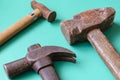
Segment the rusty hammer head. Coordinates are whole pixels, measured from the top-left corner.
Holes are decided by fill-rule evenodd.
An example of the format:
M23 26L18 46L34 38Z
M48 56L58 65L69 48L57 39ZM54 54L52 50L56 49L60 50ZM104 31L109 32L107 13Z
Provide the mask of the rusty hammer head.
M99 28L103 31L110 27L113 22L115 11L113 8L107 7L109 8L104 8L89 10L81 13L74 16L72 20L63 21L61 24L61 29L66 38L70 44L72 44L78 41L82 41L86 40L86 36L89 31L95 29L95 28Z
M50 46L40 47L40 45L38 44L36 44L31 46L28 49L28 53L25 58L23 58L19 60L9 63L4 65L5 70L9 77L11 78L15 77L15 76L20 74L32 68L33 69L38 73L40 74L43 79L44 80L59 80L59 79L56 74L56 73L52 67L49 66L52 66L52 62L55 61L62 61L60 60L65 61L76 62L75 58L73 58L77 56L72 52L71 51L61 47L54 46Z
M34 0L32 0L31 5L33 9L39 9L41 13L42 17L44 17L46 19L50 22L54 21L56 17L56 12L54 11L49 10L49 9L42 4L37 2Z

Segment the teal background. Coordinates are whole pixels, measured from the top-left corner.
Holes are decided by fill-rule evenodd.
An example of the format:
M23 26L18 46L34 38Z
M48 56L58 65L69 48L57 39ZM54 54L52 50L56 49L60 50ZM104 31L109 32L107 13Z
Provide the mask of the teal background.
M120 54L120 5L120 1L118 0L37 0L37 1L42 3L48 7L50 8L48 9L54 10L57 12L57 16L56 21L52 22L54 23L49 23L48 21L43 19L39 19L22 31L2 46L0 46L0 80L9 80L9 79L5 73L3 66L3 64L19 59L25 56L27 52L27 48L31 45L36 43L40 43L43 46L48 45L52 45L59 46L70 49L71 50L76 53L77 57L77 63L75 64L68 62L55 62L54 64L55 68L61 79L62 80L116 80L100 58L95 50L89 43L89 42L80 43L70 46L65 39L61 32L60 27L60 22L63 20L67 20L72 18L72 16L83 11L95 8L112 7L116 10L116 13L114 23L112 27L105 31L105 34L110 41ZM1 32L29 13L33 11L33 10L30 5L31 0L0 0L0 32ZM42 80L40 76L36 73L34 71L30 71L26 73L11 80Z

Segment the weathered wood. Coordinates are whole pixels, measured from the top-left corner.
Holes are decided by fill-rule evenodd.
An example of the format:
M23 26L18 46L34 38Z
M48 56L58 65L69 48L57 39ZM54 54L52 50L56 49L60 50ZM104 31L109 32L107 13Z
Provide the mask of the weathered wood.
M100 30L101 29L93 29L95 30L91 30L87 35L87 38L89 41L93 46L96 50L100 56L104 61L108 67L115 76L117 79L118 80L120 80L120 55L118 53L110 43Z

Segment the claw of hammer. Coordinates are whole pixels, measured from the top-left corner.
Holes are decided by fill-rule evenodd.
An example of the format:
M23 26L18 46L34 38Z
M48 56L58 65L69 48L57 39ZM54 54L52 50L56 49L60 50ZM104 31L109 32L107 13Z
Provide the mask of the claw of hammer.
M67 61L75 63L76 60L75 59L76 55L71 51L67 49L61 47L55 46L46 46L42 47L38 44L37 44L30 46L28 49L29 52L28 53L25 58L23 58L19 60L9 63L5 64L4 67L7 73L10 78L15 77L15 76L20 74L21 73L25 72L27 70L31 69L31 68L35 70L36 72L40 74L43 79L44 80L60 80L60 79L55 71L53 67L53 61Z

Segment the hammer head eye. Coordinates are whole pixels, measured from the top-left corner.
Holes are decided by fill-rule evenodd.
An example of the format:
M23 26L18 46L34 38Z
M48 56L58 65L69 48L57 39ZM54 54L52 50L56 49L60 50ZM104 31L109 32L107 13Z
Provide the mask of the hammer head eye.
M70 44L72 44L78 41L82 41L86 40L86 36L89 31L96 28L100 28L102 31L106 29L111 26L111 25L113 22L115 11L113 8L101 8L99 9L95 9L86 11L81 13L74 16L72 20L67 20L62 22L61 25L61 29L67 40Z

